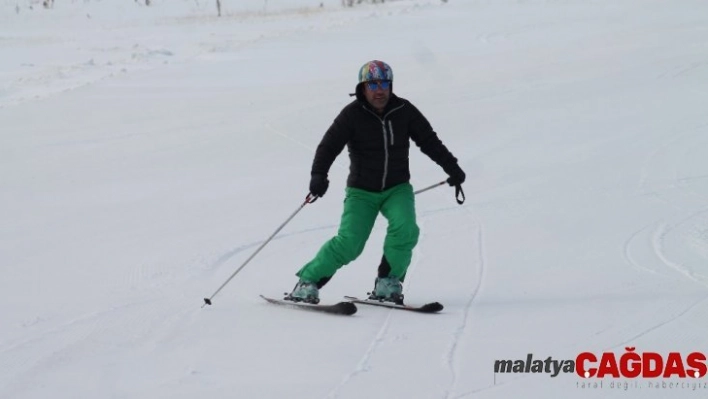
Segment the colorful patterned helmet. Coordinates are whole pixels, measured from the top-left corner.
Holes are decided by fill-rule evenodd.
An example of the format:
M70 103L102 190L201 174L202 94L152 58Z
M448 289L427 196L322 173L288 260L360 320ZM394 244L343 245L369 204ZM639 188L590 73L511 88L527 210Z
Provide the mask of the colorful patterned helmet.
M389 65L382 61L377 60L373 60L364 64L359 71L358 82L359 84L370 81L379 80L384 80L393 81L393 74L392 70Z

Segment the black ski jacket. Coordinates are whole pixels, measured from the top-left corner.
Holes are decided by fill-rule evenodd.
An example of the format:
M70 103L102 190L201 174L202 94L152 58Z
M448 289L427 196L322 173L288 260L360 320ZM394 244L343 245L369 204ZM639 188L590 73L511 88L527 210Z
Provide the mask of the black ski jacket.
M325 134L317 148L311 171L311 175L321 175L326 177L333 162L347 145L350 159L350 172L347 182L348 186L369 191L379 192L410 180L409 161L410 139L430 158L444 169L448 174L457 167L457 160L444 145L421 112L407 100L398 97L392 93L388 104L382 116L376 113L361 95L341 111Z

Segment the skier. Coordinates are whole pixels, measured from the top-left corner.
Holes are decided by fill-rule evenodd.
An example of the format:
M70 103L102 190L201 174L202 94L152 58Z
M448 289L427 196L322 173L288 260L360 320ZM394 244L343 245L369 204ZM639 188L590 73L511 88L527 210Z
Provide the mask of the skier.
M338 269L356 259L362 252L379 212L389 221L374 289L369 298L403 304L402 286L419 234L416 218L413 188L410 183L409 158L410 139L431 159L443 168L448 175L447 184L458 187L465 181L465 174L458 164L457 160L445 146L420 111L408 101L393 94L393 73L389 64L376 60L365 63L360 69L355 93L356 99L343 109L326 132L317 148L312 166L309 188L311 195L323 197L329 186L328 171L336 158L347 145L350 161L350 171L347 182L343 212L337 235L324 244L314 258L295 274L300 278L293 290L285 299L297 302L319 303L319 291L333 276Z

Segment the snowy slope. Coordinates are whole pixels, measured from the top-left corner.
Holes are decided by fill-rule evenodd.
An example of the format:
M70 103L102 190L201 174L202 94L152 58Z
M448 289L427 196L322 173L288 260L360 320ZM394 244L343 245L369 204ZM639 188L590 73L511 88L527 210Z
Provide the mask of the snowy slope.
M696 0L397 1L344 9L337 0L313 7L305 2L224 2L228 15L216 19L211 1L156 2L153 7L106 1L56 3L54 10L26 9L27 2L2 2L0 17L0 398L665 398L705 398L708 387L652 388L648 379L628 380L629 388L581 388L578 375L494 374L494 360L535 358L573 359L582 351L623 353L628 345L642 352L708 352L708 113L704 112L708 94L708 3ZM336 232L348 165L345 153L333 165L328 195L304 209L216 298L213 306L202 309L202 298L213 293L305 199L313 151L334 117L350 99L358 66L374 57L390 62L396 75L395 92L419 106L468 174L465 205L458 206L449 187L422 193L416 200L422 234L403 290L409 302L441 301L446 311L434 317L360 306L357 315L347 318L284 310L264 303L257 294L279 295L296 284L295 272ZM386 226L380 219L361 258L343 269L320 294L325 302L363 294L372 287ZM411 152L412 184L420 189L446 178L441 169L413 147Z

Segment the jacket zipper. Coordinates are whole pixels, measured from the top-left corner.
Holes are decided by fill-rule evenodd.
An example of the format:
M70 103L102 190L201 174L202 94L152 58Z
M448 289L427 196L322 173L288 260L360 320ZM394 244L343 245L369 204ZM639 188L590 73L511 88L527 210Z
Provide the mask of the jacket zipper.
M384 160L384 171L382 179L382 186L381 190L383 191L385 187L385 184L388 172L388 164L389 156L387 136L385 121L381 120L383 132L384 144L385 159Z
M401 105L391 110L383 116L383 118L380 117L375 113L364 106L361 106L366 110L379 119L382 125L383 134L384 142L384 173L383 173L381 190L383 191L385 189L388 170L389 157L387 132L386 125L386 119L389 115L398 110L402 108L406 104L401 104ZM389 120L390 133L391 137L391 145L393 145L393 130L391 121Z

